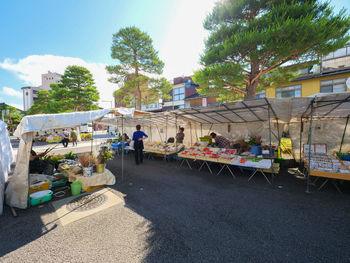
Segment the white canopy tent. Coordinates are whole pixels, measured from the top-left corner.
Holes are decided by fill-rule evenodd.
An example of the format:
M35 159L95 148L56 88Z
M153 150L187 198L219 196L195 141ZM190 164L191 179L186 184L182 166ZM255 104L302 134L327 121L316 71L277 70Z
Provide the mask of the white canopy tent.
M28 202L29 180L28 173L29 175L29 160L33 137L35 132L44 131L55 129L75 127L85 123L88 123L99 119L110 112L109 108L102 110L54 114L47 114L28 116L23 117L14 134L16 136L20 138L20 143L17 155L16 165L13 176L10 178L9 183L6 189L6 202L9 206L23 209L27 208Z
M314 143L326 143L331 151L343 144L345 138L349 137L345 127L341 142L337 139L342 135L338 132L344 128L344 118L348 120L350 113L350 92L323 95L312 97L282 98L267 98L218 104L214 106L180 109L169 112L151 113L129 119L123 118L116 118L102 121L102 123L126 128L133 128L140 123L143 127L156 130L159 134L159 138L163 141L158 127L166 127L165 140L168 134L175 134L179 123L189 123L190 133L187 131L185 138L190 137L191 139L187 144L192 144L192 130L200 127L202 136L202 129L208 133L212 131L218 132L229 137L242 138L246 135L255 136L262 136L265 142L280 144L281 131L284 127L289 133L292 141L294 152L294 157L297 159L301 154L301 148L302 144L312 142L308 138L308 134L313 130L317 137L313 138ZM325 124L321 127L312 127L312 119L317 120L321 119ZM350 150L350 143L346 143L345 148ZM168 125L176 128L169 131ZM304 142L302 138L307 138L308 140ZM312 128L306 128L307 125ZM309 113L313 109L312 114ZM190 125L194 123L198 125Z
M3 210L3 203L4 193L5 183L7 182L8 176L8 172L9 174L11 167L12 162L13 164L13 152L10 140L9 134L6 128L8 126L4 122L0 120L0 215L2 214Z

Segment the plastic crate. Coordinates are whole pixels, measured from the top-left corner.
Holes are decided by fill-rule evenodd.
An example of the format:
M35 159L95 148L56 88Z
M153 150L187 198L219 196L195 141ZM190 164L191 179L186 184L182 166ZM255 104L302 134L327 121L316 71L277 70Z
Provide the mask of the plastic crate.
M67 184L68 180L67 178L63 178L63 179L53 182L52 183L52 187L58 187L65 186Z
M45 180L41 181L37 183L30 185L29 193L31 194L37 192L47 190L49 190L50 185L50 181L48 180Z
M46 190L44 191L39 191L34 193L30 195L30 202L31 206L35 206L46 202L51 200L53 192L50 190Z

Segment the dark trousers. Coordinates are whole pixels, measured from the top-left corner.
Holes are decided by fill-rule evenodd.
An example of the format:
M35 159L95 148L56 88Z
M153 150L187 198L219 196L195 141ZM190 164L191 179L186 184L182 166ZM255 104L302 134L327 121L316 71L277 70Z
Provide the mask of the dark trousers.
M64 147L67 147L68 145L69 139L68 138L64 138L63 140L62 138L62 143Z
M141 141L134 141L135 156L135 160L136 164L143 163L143 142Z
M72 143L74 147L75 144L77 147L77 139L72 139Z

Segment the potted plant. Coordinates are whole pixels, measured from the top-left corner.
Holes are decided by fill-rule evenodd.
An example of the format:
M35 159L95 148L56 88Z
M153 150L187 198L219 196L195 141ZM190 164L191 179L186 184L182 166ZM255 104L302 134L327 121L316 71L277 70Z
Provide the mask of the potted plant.
M114 157L111 151L106 147L102 147L99 154L97 159L96 170L97 173L103 173L104 171L105 163L108 161L113 159Z
M256 136L254 137L250 137L248 142L247 144L251 145L251 153L255 155L261 155L261 136Z

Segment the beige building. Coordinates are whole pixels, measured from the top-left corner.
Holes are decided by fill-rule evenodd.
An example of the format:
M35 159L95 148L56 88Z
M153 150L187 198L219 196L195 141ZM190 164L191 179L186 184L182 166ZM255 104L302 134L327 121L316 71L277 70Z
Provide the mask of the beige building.
M57 73L48 71L48 73L44 74L42 74L42 80L41 89L44 90L50 90L50 85L54 83L59 83L61 81L61 77L62 75Z
M48 71L48 73L42 74L41 78L42 80L41 86L37 87L30 87L30 86L22 88L23 96L23 107L24 111L27 111L34 103L34 102L37 98L38 91L43 90L50 90L50 85L54 83L59 83L61 79L61 75L57 73Z

